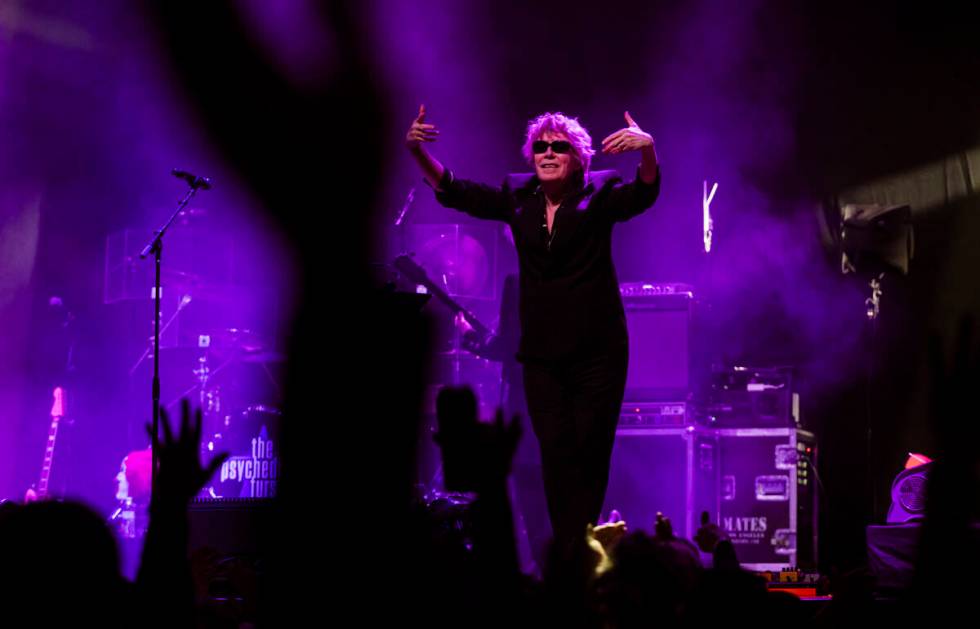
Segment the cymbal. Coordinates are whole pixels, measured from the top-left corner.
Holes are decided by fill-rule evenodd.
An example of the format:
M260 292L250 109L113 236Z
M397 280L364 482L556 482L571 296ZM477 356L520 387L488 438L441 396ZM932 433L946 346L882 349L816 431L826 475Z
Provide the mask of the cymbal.
M217 355L249 363L274 363L286 361L286 355L274 349L256 333L248 329L234 328L225 328L211 332L209 350Z
M257 334L247 329L235 328L223 328L215 330L203 330L194 336L198 341L194 343L185 342L178 345L161 345L161 353L166 353L172 357L185 354L192 359L205 350L218 360L230 360L251 363L281 363L287 360L286 354L274 349ZM199 341L203 337L207 338L206 344L202 346Z
M286 361L286 356L283 352L267 351L259 351L255 352L247 352L240 357L241 362L256 363L277 363Z
M198 274L184 271L169 267L163 267L161 270L161 278L172 282L195 283L200 282L200 277Z
M448 229L433 235L424 242L416 255L418 264L424 268L432 281L444 288L452 295L477 295L484 291L489 279L489 263L487 254L482 244L475 238L465 233L460 233L455 229Z
M239 328L222 328L211 332L206 335L210 337L210 349L232 349L239 350L246 353L256 353L264 350L267 344L262 341L258 334L247 329Z
M229 285L214 283L206 283L201 281L195 276L191 274L181 274L175 279L171 278L163 281L164 295L170 294L179 296L183 298L188 298L188 306L194 300L216 304L234 304L241 301L241 289Z
M452 358L458 356L466 358L470 358L479 357L469 350L464 349L454 350L439 351L435 351L430 354L433 358ZM479 358L483 361L487 359Z

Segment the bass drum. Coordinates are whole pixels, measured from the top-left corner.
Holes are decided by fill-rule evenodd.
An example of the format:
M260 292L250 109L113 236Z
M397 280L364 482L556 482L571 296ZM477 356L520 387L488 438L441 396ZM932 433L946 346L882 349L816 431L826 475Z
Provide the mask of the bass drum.
M203 443L205 459L226 451L230 456L218 469L204 490L202 497L213 499L240 499L275 498L279 473L279 443L281 412L273 407L258 405L249 407L240 413L226 416L217 432Z

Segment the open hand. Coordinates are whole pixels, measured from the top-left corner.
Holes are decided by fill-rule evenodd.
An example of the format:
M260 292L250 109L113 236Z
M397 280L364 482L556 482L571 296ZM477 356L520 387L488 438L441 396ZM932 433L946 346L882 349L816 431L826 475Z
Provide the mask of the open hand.
M617 154L629 151L640 150L646 147L652 147L654 143L652 136L642 130L627 111L624 116L628 126L606 137L602 142L602 152L608 154Z
M439 132L434 124L428 124L424 122L426 113L424 104L420 105L418 116L412 123L406 135L406 146L411 150L417 150L423 142L435 142Z

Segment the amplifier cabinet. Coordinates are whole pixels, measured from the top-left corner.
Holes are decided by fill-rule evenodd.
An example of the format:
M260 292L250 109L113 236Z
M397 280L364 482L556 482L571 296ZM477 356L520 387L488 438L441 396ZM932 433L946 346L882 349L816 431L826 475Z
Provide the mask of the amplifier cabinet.
M718 489L720 508L716 522L733 542L740 563L750 570L778 570L791 567L814 568L816 564L817 506L813 467L816 460L816 448L813 434L798 428L747 428L743 429L715 429L719 448L720 483Z
M693 426L667 426L625 427L621 426L617 432L603 514L607 515L614 509L620 512L630 530L643 530L652 533L657 512L661 512L671 520L676 535L691 539L697 531L701 511L707 510L713 518L718 513L717 486L719 476L717 439L712 430Z

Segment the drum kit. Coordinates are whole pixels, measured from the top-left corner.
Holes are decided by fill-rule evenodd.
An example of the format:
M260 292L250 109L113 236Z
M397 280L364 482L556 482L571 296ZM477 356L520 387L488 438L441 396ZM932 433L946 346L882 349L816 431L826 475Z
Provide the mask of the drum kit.
M175 408L184 397L193 399L202 412L201 462L204 467L221 452L229 455L197 496L196 502L240 502L252 499L275 498L279 473L279 438L282 415L277 405L255 402L268 400L270 395L253 397L255 389L278 392L275 368L285 360L282 354L269 350L248 330L230 328L216 331L190 367L195 385L166 406ZM145 534L147 509L151 494L151 448L134 450L123 458L116 478L118 507L110 519L124 538L138 538ZM264 375L264 383L258 382L257 372ZM164 349L162 358L166 361L167 353Z
M203 225L187 224L170 234L168 265L164 265L160 339L161 405L168 410L172 423L184 398L202 412L200 459L203 467L222 452L229 455L198 495L194 502L245 502L275 498L279 474L279 440L281 420L281 372L285 365L285 355L278 350L267 331L269 320L282 313L262 311L257 327L238 325L247 320L255 323L257 310L274 301L257 299L262 287L244 286L235 260L243 260L232 238L217 236ZM123 538L138 539L145 533L151 483L152 455L150 447L133 450L123 458L117 477L117 508L109 520ZM127 233L110 236L107 245L106 303L135 302L141 319L150 312L147 296L152 293L144 268L137 267L135 247L141 241ZM151 338L147 346L137 347L130 373L139 408L149 407L150 371L153 355ZM146 439L137 426L131 432L130 442Z
M493 333L471 309L494 312L497 308L496 273L496 235L493 229L475 225L445 224L415 224L403 238L403 248L412 250L395 257L390 265L384 266L392 272L390 283L401 291L426 294L429 298L427 304L434 325L421 411L423 416L417 444L415 498L426 510L439 534L458 538L458 542L465 545L470 534L469 507L474 497L470 494L446 490L440 452L433 439L436 429L436 397L444 386L469 386L476 394L480 418L491 418L499 401L500 365L465 347L463 320L482 340Z
M279 467L279 432L281 413L277 406L261 402L280 399L279 383L272 370L272 365L284 363L285 356L270 349L257 335L246 329L225 328L207 336L206 351L201 352L194 370L199 406L202 411L202 428L201 459L205 465L217 455L224 452L230 455L202 491L199 500L259 499L275 498ZM263 397L255 392L264 387L256 379L256 367L268 393Z

